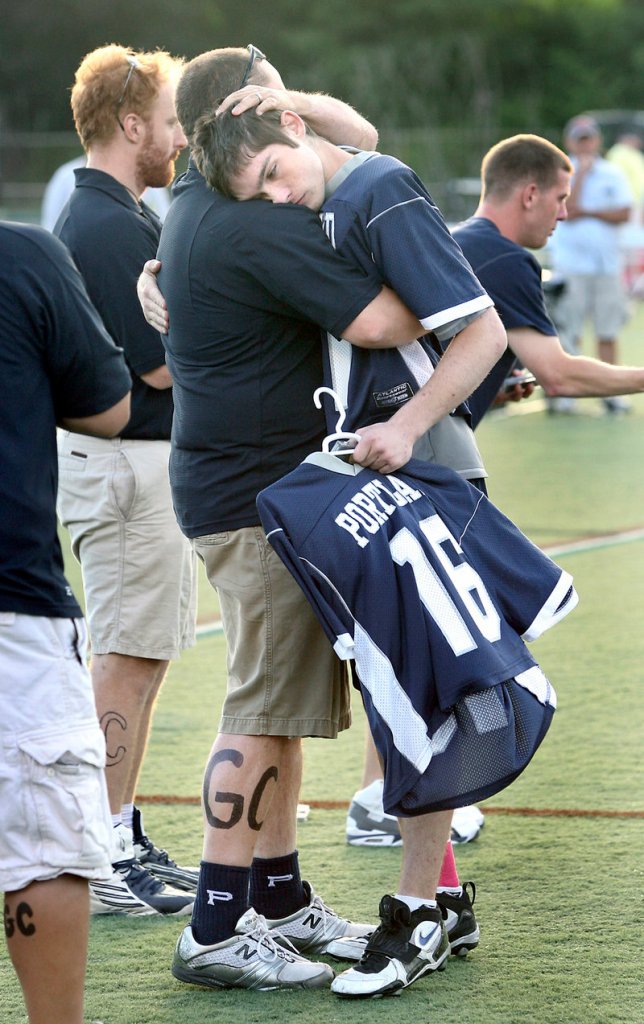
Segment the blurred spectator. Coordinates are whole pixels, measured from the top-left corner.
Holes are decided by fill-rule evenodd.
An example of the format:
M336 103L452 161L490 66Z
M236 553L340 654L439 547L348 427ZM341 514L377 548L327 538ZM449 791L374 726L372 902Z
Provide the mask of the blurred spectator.
M629 130L621 133L614 144L606 153L606 159L621 169L627 179L631 192L633 206L632 211L632 221L640 223L642 215L642 207L644 203L644 153L642 153L642 137L635 131Z
M562 316L570 326L571 336L569 344L577 349L580 343L586 318L591 320L595 331L598 358L606 363L617 364L617 335L626 319L626 303L622 280L622 255L620 249L620 227L629 220L633 204L629 185L623 171L600 156L602 137L597 121L586 115L579 115L570 120L564 130L564 138L574 169L570 196L567 205L567 220L561 223L554 235L551 246L554 272L565 280L566 288L561 301ZM623 397L605 397L604 404L608 412L626 411L630 406Z

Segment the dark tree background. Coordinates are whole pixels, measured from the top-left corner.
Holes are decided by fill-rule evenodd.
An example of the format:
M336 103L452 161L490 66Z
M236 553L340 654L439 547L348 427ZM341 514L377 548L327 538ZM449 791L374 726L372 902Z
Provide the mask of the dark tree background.
M74 73L85 52L113 40L139 49L163 48L187 58L214 47L254 42L267 53L292 88L327 91L352 103L381 129L381 147L411 162L426 177L437 179L476 173L482 152L495 140L518 131L535 131L559 142L562 124L582 109L644 108L644 3L640 0L447 0L257 0L199 0L182 6L174 0L67 0L20 0L5 6L0 25L0 155L10 140L32 133L73 131L68 96ZM24 166L26 177L43 177Z

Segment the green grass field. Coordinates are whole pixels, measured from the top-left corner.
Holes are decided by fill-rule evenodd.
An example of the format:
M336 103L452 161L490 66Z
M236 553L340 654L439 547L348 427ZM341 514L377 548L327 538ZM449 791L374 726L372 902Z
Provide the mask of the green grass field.
M571 616L532 646L557 691L560 704L549 735L529 768L512 786L483 805L487 824L475 843L455 848L461 877L477 881L481 945L463 961L452 960L443 974L421 980L398 999L346 1003L329 993L258 993L197 990L174 981L168 968L181 923L167 920L102 918L92 922L85 1019L108 1024L263 1024L270 1021L327 1024L381 1020L417 1024L643 1024L644 1016L642 957L642 880L644 836L642 779L644 622L644 537L618 538L621 532L644 527L644 396L635 398L630 416L604 417L596 400L587 400L578 416L548 417L536 396L520 412L496 414L482 425L478 438L488 466L491 498L539 545L562 545L557 561L573 574L581 602ZM206 635L173 666L161 696L139 789L149 833L183 863L199 863L201 841L200 776L214 735L225 682L225 640L220 634ZM307 741L303 800L312 803L311 819L300 827L299 847L303 873L335 908L359 920L373 920L381 894L395 890L401 851L347 848L344 839L345 805L360 779L364 715L356 703L354 726L336 741ZM0 961L0 1022L25 1021L19 988L5 954ZM644 308L640 308L624 333L623 362L644 363ZM202 585L201 619L216 616L216 601ZM602 538L585 550L567 551L568 545L587 537ZM70 563L69 573L78 590L78 571Z

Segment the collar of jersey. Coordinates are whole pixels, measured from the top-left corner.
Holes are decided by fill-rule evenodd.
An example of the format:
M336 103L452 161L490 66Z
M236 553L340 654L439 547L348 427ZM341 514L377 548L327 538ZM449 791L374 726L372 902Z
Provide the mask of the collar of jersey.
M325 201L329 199L337 189L346 179L350 174L365 162L375 157L379 157L382 154L372 151L362 151L342 146L341 148L354 154L351 159L345 162L328 181L325 186Z
M365 469L362 466L344 461L343 459L329 452L320 452L311 453L304 461L330 471L346 475L356 476Z

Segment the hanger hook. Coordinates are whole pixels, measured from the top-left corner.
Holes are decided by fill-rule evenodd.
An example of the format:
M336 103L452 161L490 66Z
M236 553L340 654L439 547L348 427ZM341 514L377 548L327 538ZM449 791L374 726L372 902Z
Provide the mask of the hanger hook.
M335 433L340 433L346 417L346 411L340 399L334 390L326 386L321 386L316 389L313 396L315 405L318 409L322 409L322 401L320 396L324 393L328 394L333 398L338 415L338 418L335 427Z

